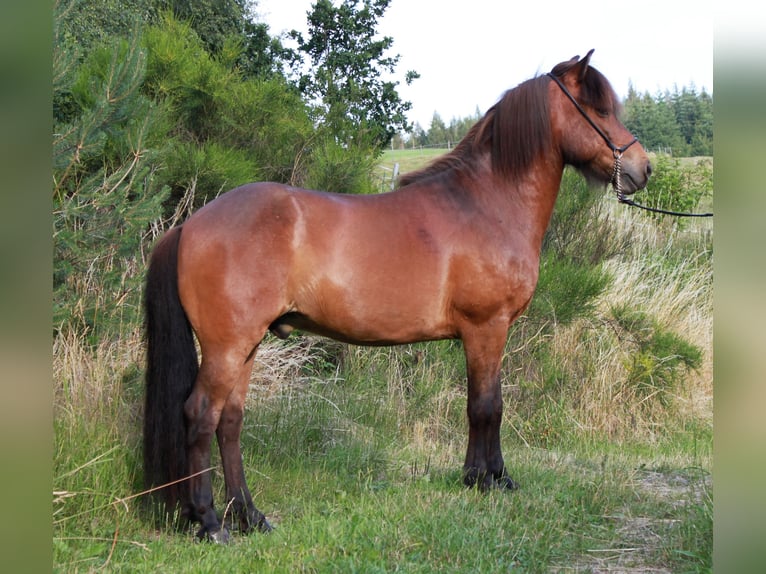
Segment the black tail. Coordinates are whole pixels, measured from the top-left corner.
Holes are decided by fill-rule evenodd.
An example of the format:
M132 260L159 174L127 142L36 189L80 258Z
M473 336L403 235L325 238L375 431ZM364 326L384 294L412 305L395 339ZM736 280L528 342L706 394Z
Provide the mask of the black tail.
M181 226L169 231L154 248L147 275L145 294L145 325L147 341L147 359L143 446L144 470L144 481L146 489L170 484L156 492L156 499L165 503L165 509L172 514L178 505L189 501L187 481L168 484L187 476L186 431L184 404L191 392L199 367L191 328L178 294L177 259Z

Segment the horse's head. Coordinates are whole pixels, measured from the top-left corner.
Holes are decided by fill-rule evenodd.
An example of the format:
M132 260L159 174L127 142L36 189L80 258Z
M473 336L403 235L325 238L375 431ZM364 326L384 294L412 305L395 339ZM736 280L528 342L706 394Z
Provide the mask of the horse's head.
M645 186L652 171L651 164L643 147L619 120L620 103L610 84L602 74L589 66L592 50L582 59L575 57L554 67L550 74L549 96L552 126L554 137L559 142L565 162L577 168L589 179L605 183L612 182L619 194L632 194Z

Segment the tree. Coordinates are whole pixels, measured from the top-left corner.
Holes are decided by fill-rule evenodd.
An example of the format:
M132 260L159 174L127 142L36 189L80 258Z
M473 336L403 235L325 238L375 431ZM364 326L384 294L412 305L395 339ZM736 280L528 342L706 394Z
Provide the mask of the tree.
M155 21L157 14L157 4L162 0L103 0L96 2L85 0L56 0L54 8L57 40L63 48L70 50L77 49L81 54L86 54L94 47L115 37L127 37L133 33L138 23Z
M446 145L449 136L446 124L444 122L438 112L434 112L428 132L428 136L429 144L434 145Z
M655 150L661 148L668 148L678 155L683 155L685 151L685 145L672 107L667 98L660 95L654 98L647 92L640 96L631 85L625 104L624 124L642 143L645 148Z
M694 86L680 90L676 87L673 92L666 91L653 97L646 93L640 96L631 84L625 104L624 123L641 141L644 146L650 149L670 148L675 156L713 155L713 105L712 96L703 91L698 94Z
M685 87L679 92L677 87L672 95L666 96L671 102L681 134L687 147L688 155L712 155L713 124L712 99L705 91L698 95L693 84L690 88Z
M396 89L399 83L384 79L384 74L393 74L400 57L385 55L394 42L391 37L377 38L377 24L392 0L343 0L337 8L331 0L317 0L308 14L308 38L294 30L289 34L297 43L297 56L305 71L301 73L298 82L301 93L316 104L319 118L341 143L367 141L373 148L381 148L390 142L396 132L410 130L405 114L411 107L411 103L402 101ZM419 75L410 70L405 76L408 84Z
M176 18L188 22L202 40L208 51L214 54L218 53L222 50L227 39L232 36L242 34L247 20L246 15L250 3L246 0L196 0L192 2L185 0L156 0L157 5L164 10L170 10Z
M146 53L135 34L130 40L116 39L92 51L83 62L64 48L66 43L58 33L54 40L54 90L69 94L75 113L54 117L53 152L53 235L54 243L53 316L55 329L73 328L97 337L135 323L140 315L140 276L135 272L145 234L151 222L157 219L168 190L157 183L156 173L159 167L156 145L161 127L160 110L141 92L146 66Z

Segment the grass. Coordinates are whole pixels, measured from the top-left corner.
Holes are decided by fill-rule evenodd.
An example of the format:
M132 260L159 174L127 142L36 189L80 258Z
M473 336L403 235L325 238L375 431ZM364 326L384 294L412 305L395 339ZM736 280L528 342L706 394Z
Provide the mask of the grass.
M607 564L634 569L691 567L708 559L699 538L711 530L709 473L710 451L667 436L661 445L603 443L599 441L563 442L557 449L526 446L506 423L503 437L507 461L522 488L518 492L481 494L462 488L459 470L465 438L461 415L465 399L450 387L433 390L427 405L442 405L440 409L413 406L398 417L400 398L385 385L357 387L354 381L306 379L258 398L261 409L249 409L244 434L246 466L257 503L277 527L272 535L238 536L230 548L192 543L192 534L152 530L142 518L138 500L122 500L137 491L137 437L107 423L124 414L125 404L105 404L95 428L80 426L63 441L58 431L75 426L62 415L57 426L57 461L54 550L56 571L176 571L182 563L184 571L335 572L472 572L478 570L540 572L595 569ZM710 437L697 430L699 443L709 446ZM367 356L348 358L366 366Z
M712 562L712 276L708 235L653 222L613 204L606 216L630 238L627 250L604 265L613 280L590 316L556 328L539 330L526 318L517 323L523 344L509 346L504 366L505 411L502 432L505 459L520 491L482 494L463 488L460 473L466 440L464 361L459 343L442 342L377 349L351 347L312 337L267 340L259 351L243 433L244 466L257 505L276 527L271 535L236 536L229 547L193 543L193 533L153 528L142 507L140 463L143 343L139 331L92 346L84 336L60 334L54 341L55 425L53 516L55 572L233 571L262 572L451 572L500 571L539 572L708 572ZM702 351L700 368L681 371L666 404L636 392L627 382L633 347L618 335L609 313L618 305L642 310L657 331L679 333ZM214 457L218 507L223 507L219 461Z

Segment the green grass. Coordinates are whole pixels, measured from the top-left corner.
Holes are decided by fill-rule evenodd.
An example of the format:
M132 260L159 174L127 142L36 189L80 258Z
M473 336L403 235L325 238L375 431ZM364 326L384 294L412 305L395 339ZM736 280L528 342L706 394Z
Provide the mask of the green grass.
M462 487L460 469L466 439L464 394L458 381L427 382L437 376L453 377L460 366L454 342L381 350L351 348L344 356L346 379L302 377L288 387L255 388L243 435L245 463L256 503L277 528L269 535L236 536L233 544L224 548L194 542L193 532L156 531L141 510L140 499L127 498L140 490L137 422L125 397L133 397L138 381L117 371L111 374L94 367L91 374L104 377L112 396L72 396L73 401L89 401L90 411L57 413L54 520L54 571L317 572L449 572L502 571L541 572L594 569L608 565L639 569L666 568L670 571L703 571L710 566L712 519L710 476L712 435L704 424L665 435L659 443L622 443L571 436L546 449L525 444L511 427L512 415L507 413L502 432L506 461L521 490L483 494ZM380 368L387 377L398 371L398 383L382 380ZM222 477L216 468L219 506Z
M531 448L515 443L506 432L505 441L508 461L522 489L512 493L495 492L484 495L461 487L458 450L436 454L451 464L432 466L424 452L418 462L399 455L400 444L380 439L361 445L342 436L331 437L334 444L320 453L299 453L285 460L266 453L283 449L253 438L245 442L250 479L260 508L269 514L277 528L271 535L238 536L229 548L195 543L191 533L154 532L136 511L136 502L107 504L133 491L131 481L98 485L102 492L77 492L93 510L56 525L54 544L56 572L104 571L267 572L449 572L502 571L547 572L578 564L583 571L611 562L638 569L662 567L701 571L710 566L711 530L710 490L706 472L698 471L700 460L643 456L621 450L617 456L605 455L599 448L552 450ZM100 463L102 469L122 466L128 450L120 448ZM313 442L310 430L301 439Z
M444 154L446 150L442 148L437 149L431 148L423 148L419 149L385 150L380 161L381 165L392 168L395 163L399 163L401 174L420 168L432 160Z

